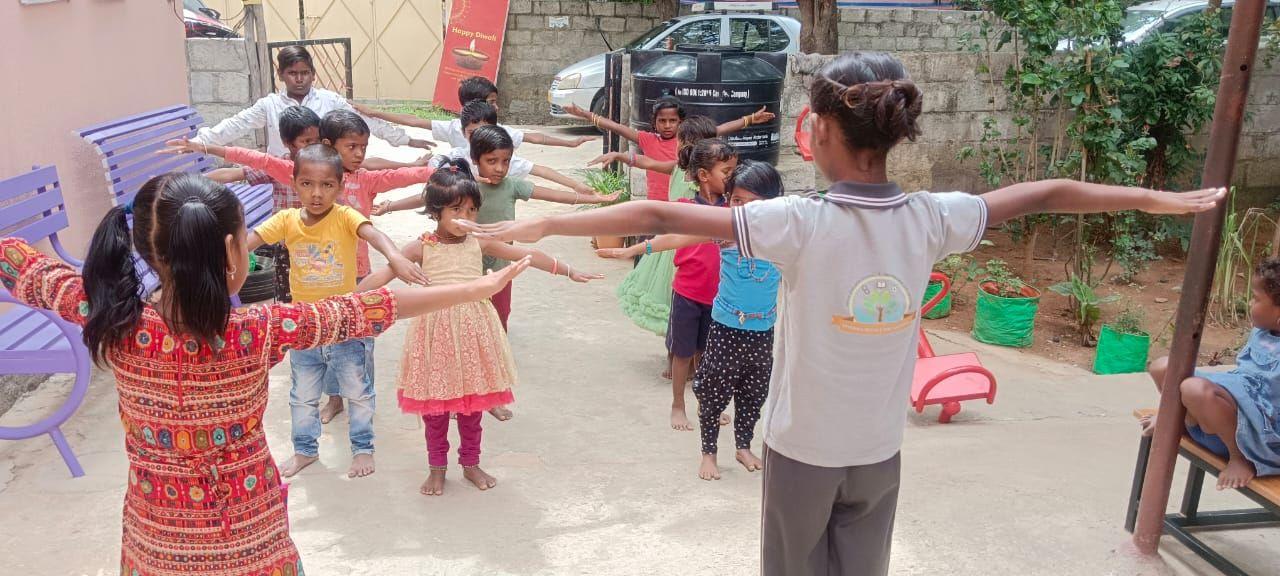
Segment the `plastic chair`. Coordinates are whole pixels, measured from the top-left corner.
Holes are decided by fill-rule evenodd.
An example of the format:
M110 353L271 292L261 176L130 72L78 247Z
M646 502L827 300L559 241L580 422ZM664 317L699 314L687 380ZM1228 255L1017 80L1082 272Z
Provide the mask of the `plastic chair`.
M985 398L988 404L994 403L997 388L996 379L993 374L982 366L976 354L971 352L937 356L927 338L922 326L919 331L919 339L916 364L913 376L910 403L917 413L922 413L928 404L942 404L938 421L946 425L960 410L962 401ZM922 316L941 302L950 291L950 279L943 274L934 272L930 277L930 281L941 281L943 289L920 308Z

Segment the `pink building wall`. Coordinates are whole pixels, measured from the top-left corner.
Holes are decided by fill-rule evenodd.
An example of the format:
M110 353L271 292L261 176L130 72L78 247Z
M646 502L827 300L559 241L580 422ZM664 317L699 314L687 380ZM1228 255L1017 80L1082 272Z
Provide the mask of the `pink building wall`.
M4 48L0 52L0 157L0 178L12 177L36 165L56 165L64 191L71 228L62 240L73 253L82 256L98 220L111 205L101 160L73 131L85 126L171 104L189 102L184 26L167 0L61 0L45 4L23 5L17 0L0 1L0 34Z

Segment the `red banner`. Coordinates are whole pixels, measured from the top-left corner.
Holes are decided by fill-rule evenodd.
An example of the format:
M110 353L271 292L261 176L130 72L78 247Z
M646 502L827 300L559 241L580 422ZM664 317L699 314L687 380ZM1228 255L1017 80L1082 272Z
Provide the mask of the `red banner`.
M462 107L457 94L459 83L464 79L474 76L482 76L496 83L509 9L509 0L453 0L453 6L446 28L443 51L433 99L434 104L448 110L456 112Z

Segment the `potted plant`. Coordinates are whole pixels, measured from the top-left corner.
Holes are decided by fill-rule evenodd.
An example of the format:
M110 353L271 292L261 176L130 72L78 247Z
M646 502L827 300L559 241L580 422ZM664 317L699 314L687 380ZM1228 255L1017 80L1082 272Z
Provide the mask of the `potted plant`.
M578 208L582 210L588 210L603 206L614 205L631 200L630 181L624 173L598 169L584 171L583 174L586 184L599 194L606 195L618 191L622 192L615 201L606 204L596 205L585 205ZM598 249L611 248L620 248L624 246L624 238L619 236L596 236L592 242L593 246Z
M1072 306L1081 339L1081 344L1086 347L1094 347L1098 342L1093 332L1093 327L1099 319L1101 314L1100 305L1118 300L1119 296L1113 295L1100 298L1092 286L1072 273L1069 280L1050 286L1051 291L1071 298Z
M988 260L981 272L984 279L979 283L972 336L980 342L1013 347L1030 347L1033 341L1034 318L1038 308L1040 292L1024 282L1010 271L1006 263L999 259Z
M1127 306L1115 321L1102 326L1097 345L1093 369L1096 374L1114 374L1143 372L1146 368L1150 345L1150 335L1143 330L1144 315L1141 309Z

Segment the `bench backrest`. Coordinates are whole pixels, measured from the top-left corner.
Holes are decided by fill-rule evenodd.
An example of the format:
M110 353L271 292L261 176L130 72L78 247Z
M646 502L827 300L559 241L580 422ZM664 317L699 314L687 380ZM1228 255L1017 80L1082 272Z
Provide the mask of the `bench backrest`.
M176 105L114 120L79 130L78 134L97 148L102 155L110 191L117 204L131 202L141 185L156 175L177 171L202 173L212 168L212 161L204 154L161 155L156 153L165 147L165 141L181 138L188 139L194 137L203 120L195 109L187 105Z
M19 237L32 244L49 239L58 254L70 263L79 266L79 261L67 255L57 236L58 232L68 228L69 223L56 170L53 166L33 167L30 172L0 181L0 237Z

